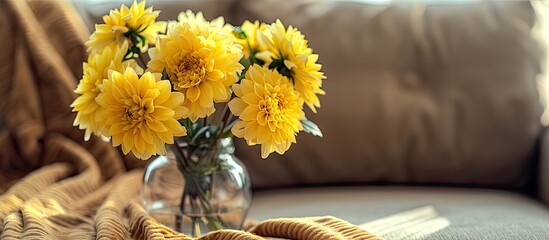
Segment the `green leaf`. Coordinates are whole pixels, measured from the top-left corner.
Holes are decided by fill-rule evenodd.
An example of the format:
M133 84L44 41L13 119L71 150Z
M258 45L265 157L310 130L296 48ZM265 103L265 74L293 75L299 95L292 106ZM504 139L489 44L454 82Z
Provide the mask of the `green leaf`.
M223 130L222 135L223 138L232 137L232 134L231 129L235 124L238 121L234 120L236 121L233 121L226 126L225 127Z
M242 39L247 39L247 36L243 29L239 26L238 26L234 28L233 33L237 38Z
M162 72L162 78L160 79L165 80L169 80L169 77L167 72L165 68ZM174 90L172 85L172 91Z
M253 52L252 54L253 58L251 58L252 62L252 64L257 64L261 66L264 66L265 65L265 61L261 60L262 59L255 58L255 54L258 52Z
M178 120L187 130L187 135L183 137L183 139L190 140L190 136L192 135L191 121L187 118Z
M192 143L196 143L199 139L205 138L205 136L210 127L211 126L204 126L197 130L191 140Z
M244 56L244 58L243 56L239 62L244 68L244 70L247 70L252 64L251 60L248 58ZM245 74L245 71L243 71L242 74Z
M145 46L146 42L146 41L145 37L138 34L137 35L139 38L141 42L140 42L143 47Z
M285 76L291 80L292 80L292 82L295 86L295 82L294 82L292 77L291 70L286 67L287 66L279 66L277 69L277 70L281 75Z
M271 69L275 69L281 66L285 66L284 65L283 59L275 59L269 64L268 68Z
M310 134L314 136L323 137L323 135L319 127L313 122L307 119L302 119L301 122L303 126L303 131Z

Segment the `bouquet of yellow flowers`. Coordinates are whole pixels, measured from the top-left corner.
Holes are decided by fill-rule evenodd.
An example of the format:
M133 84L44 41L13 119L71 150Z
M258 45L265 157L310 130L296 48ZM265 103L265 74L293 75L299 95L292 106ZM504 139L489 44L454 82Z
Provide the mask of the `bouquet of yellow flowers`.
M318 62L318 55L313 53L302 33L292 26L286 27L278 20L271 24L245 21L241 26L235 27L224 22L222 17L208 22L202 14L189 11L180 14L177 21L163 22L156 20L160 12L145 7L146 2L134 3L129 7L123 5L103 17L104 23L98 24L87 42L89 57L83 66L84 72L75 92L79 95L70 106L76 114L74 125L85 130L85 139L94 134L112 142L113 147L121 146L124 154L133 153L137 158L147 159L154 155L167 155L166 145L183 142L190 150L177 152L178 166L183 173L192 166L200 164L192 160L192 156L203 144L214 145L221 139L233 136L245 139L248 145L261 145L261 155L264 159L272 152L283 154L296 140L296 134L301 130L321 137L320 129L305 117L302 105L306 104L314 113L320 105L318 95L323 95L322 82L325 77ZM207 200L202 201L203 206L211 205Z
M84 66L84 74L75 92L79 95L71 106L76 114L74 125L86 131L86 140L93 134L111 140L114 147L121 146L125 154L131 152L140 159L146 159L156 154L166 154L165 144L174 144L174 137L198 138L189 135L188 129L199 129L192 133L205 137L225 137L231 128L235 137L244 138L249 145L261 144L261 155L264 159L272 152L283 154L295 141L295 135L301 130L320 135L318 127L306 119L303 110L304 103L314 112L321 106L317 95L323 95L322 81L325 77L317 61L318 57L307 44L307 40L296 28L284 26L279 20L269 25L262 23L245 21L240 28L225 23L222 17L208 23L201 13L195 14L189 11L180 15L177 22L170 23L155 21L160 12L145 7L145 1L138 3L134 2L129 8L123 5L103 17L104 23L96 25L96 30L87 42L89 57ZM216 103L226 103L231 112L225 110L216 119L212 116L217 109ZM151 60L145 64L143 56L148 51ZM234 120L231 113L239 118ZM147 49L153 43L155 47Z

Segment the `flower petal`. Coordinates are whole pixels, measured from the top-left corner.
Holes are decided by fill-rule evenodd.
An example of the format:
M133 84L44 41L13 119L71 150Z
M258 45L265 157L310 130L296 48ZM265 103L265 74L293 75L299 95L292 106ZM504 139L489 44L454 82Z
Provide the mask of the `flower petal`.
M187 96L187 100L188 99L193 102L197 101L200 96L201 91L200 88L195 86L196 87L192 87L188 89L187 90L186 92Z

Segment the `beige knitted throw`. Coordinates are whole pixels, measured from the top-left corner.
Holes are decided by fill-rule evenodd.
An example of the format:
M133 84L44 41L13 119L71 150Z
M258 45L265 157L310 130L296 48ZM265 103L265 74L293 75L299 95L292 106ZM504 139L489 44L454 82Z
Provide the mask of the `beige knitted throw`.
M87 142L83 142L83 133L71 125L74 117L69 106L75 96L72 92L82 73L82 62L87 58L83 43L89 34L69 1L23 0L1 0L0 5L0 44L0 128L0 239L192 239L155 222L144 210L137 200L144 162L123 156L108 144L95 138ZM246 231L223 230L211 233L199 239L263 239L271 237L293 239L381 239L345 221L332 217L311 217L313 218L273 219L254 224Z

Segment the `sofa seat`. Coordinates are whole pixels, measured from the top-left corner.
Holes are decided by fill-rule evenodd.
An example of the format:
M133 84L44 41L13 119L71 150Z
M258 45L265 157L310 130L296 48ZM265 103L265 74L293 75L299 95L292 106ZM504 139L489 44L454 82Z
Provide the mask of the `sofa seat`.
M390 240L404 239L408 240L419 239L514 239L549 239L549 212L547 206L537 201L516 193L496 190L434 187L324 187L316 188L255 191L249 215L250 218L260 220L270 218L332 215L356 224L373 233Z

